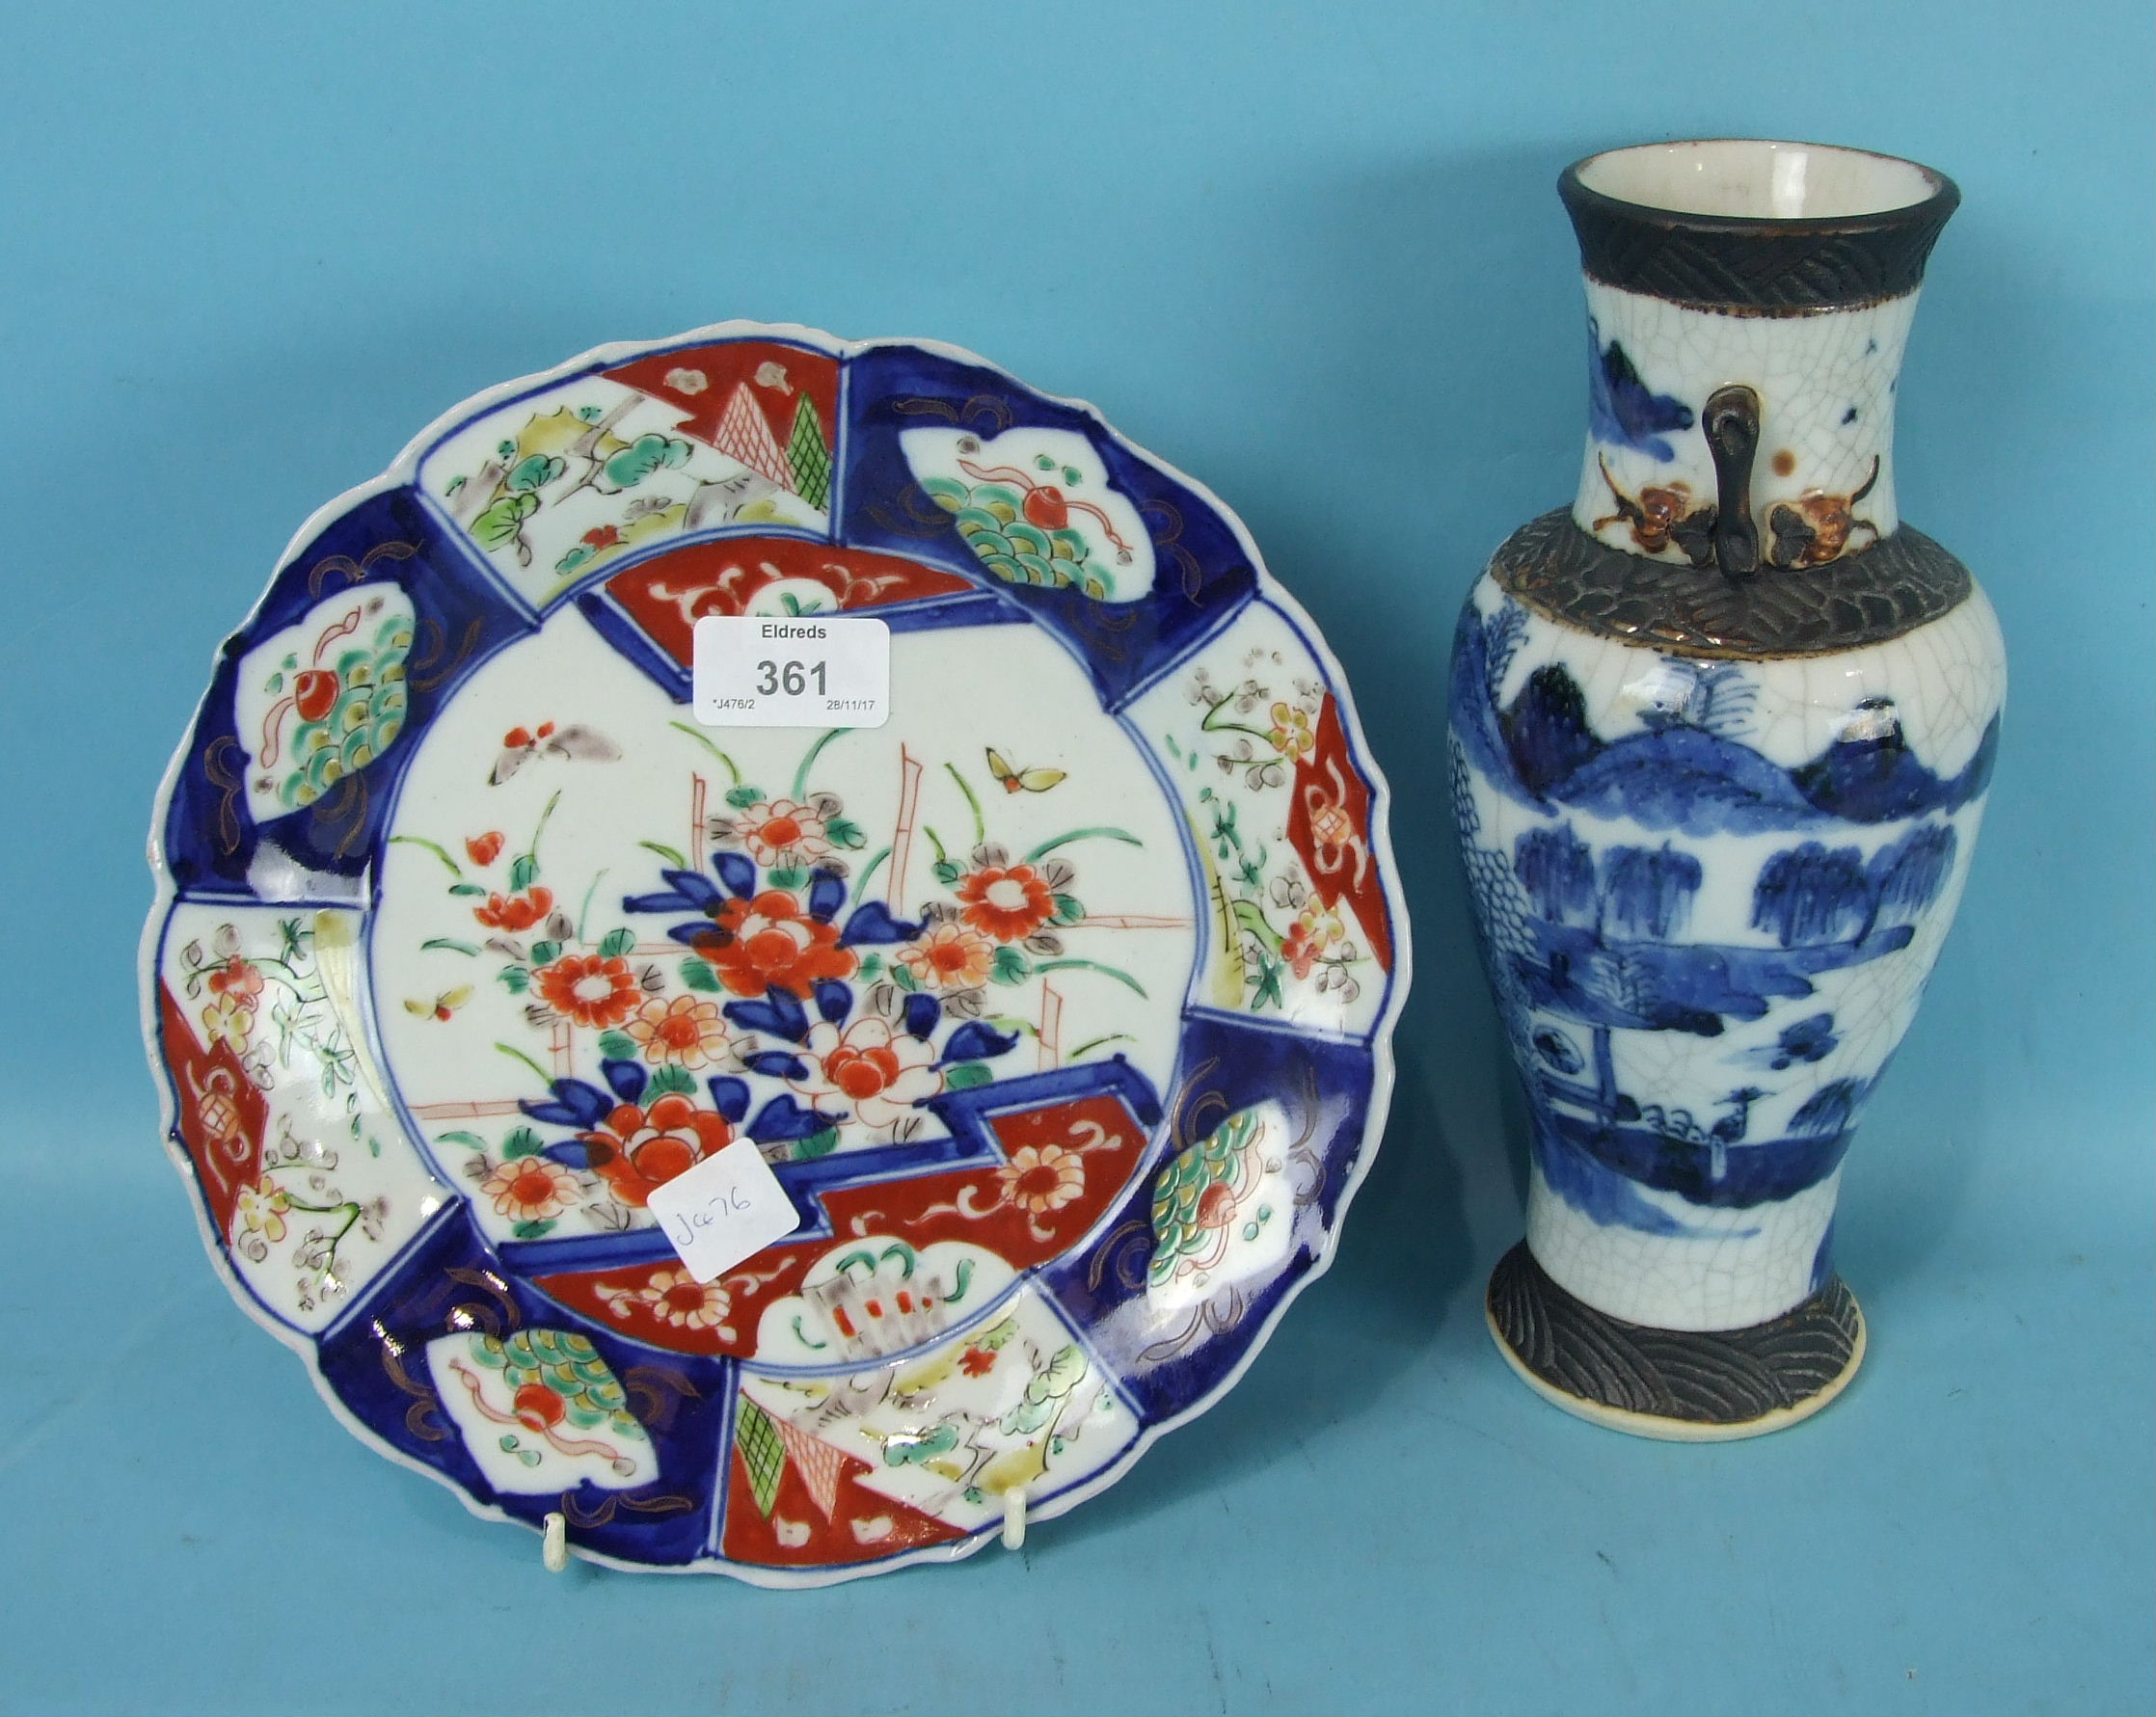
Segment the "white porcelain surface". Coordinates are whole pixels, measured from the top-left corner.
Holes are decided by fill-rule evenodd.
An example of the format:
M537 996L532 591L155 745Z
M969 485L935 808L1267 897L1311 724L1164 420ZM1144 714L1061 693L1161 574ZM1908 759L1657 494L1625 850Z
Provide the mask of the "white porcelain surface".
M311 520L225 657L166 784L153 851L160 896L145 944L146 1030L207 1245L242 1301L300 1354L344 1422L494 1518L564 1521L570 1549L601 1561L807 1586L975 1551L1015 1512L1046 1520L1114 1482L1151 1440L1229 1388L1299 1289L1323 1269L1381 1129L1409 957L1376 776L1334 661L1219 501L1069 402L1047 399L953 348L732 323L654 346L610 347L465 404L423 434L389 473ZM873 729L702 725L690 711L693 628L710 614L812 622L847 611L890 627L892 716ZM795 1231L707 1282L686 1270L650 1216L651 1192L746 1138L795 1206Z

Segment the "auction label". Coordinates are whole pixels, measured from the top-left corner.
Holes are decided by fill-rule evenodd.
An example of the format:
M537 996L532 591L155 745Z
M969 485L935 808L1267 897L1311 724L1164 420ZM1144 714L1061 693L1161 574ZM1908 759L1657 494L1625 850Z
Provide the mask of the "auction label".
M646 1205L692 1275L707 1283L800 1226L800 1216L754 1141L744 1137L649 1192Z
M859 617L704 617L696 620L693 636L693 713L700 723L713 726L804 727L878 727L889 715L890 633L883 620Z

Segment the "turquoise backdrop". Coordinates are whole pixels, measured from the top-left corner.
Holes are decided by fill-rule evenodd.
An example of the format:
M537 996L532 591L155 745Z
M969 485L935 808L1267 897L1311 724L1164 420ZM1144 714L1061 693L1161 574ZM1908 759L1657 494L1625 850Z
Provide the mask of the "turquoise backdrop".
M2156 1702L2156 1360L2152 1360L2152 492L2156 433L2151 10L2144 0L2037 8L2000 0L1379 4L171 6L0 7L0 377L9 436L0 690L8 833L0 845L0 1295L9 1358L0 1404L0 1711L286 1712L2130 1712ZM1391 1128L1332 1275L1301 1301L1237 1392L1024 1550L821 1592L768 1595L721 1580L543 1573L533 1539L485 1523L342 1433L290 1357L233 1308L202 1257L136 1040L135 963L149 799L217 648L303 519L465 394L613 338L655 336L734 315L956 341L1107 415L1232 503L1345 660L1387 771L1419 956ZM1441 764L1444 660L1455 607L1509 527L1571 495L1584 416L1582 309L1555 174L1598 146L1726 132L1803 136L1914 155L1957 176L1967 201L1937 251L1900 395L1902 505L1978 569L2007 626L2014 682L1989 821L1959 927L1849 1164L1840 1259L1872 1316L1872 1359L1845 1400L1793 1435L1714 1449L1602 1435L1538 1403L1502 1369L1481 1327L1481 1279L1521 1226L1520 1111L1474 959Z

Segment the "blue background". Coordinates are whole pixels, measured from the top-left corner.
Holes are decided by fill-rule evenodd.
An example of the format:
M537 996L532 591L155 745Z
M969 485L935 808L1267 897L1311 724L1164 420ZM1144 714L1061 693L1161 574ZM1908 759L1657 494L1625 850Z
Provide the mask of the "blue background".
M8 1359L0 1420L0 1710L2118 1712L2152 1704L2151 980L2152 13L2143 0L2055 8L1998 1L1219 6L8 7L0 78L0 379L9 425L0 695L8 834L0 848L0 1306ZM1336 645L1388 773L1419 957L1391 1130L1331 1276L1301 1302L1235 1395L1026 1550L812 1594L539 1567L537 1547L350 1440L284 1353L231 1307L202 1256L135 1040L135 956L149 798L222 639L302 519L465 394L611 338L657 336L734 314L960 342L1049 390L1076 393L1226 496ZM1915 155L1956 175L1968 200L1938 249L1901 391L1902 504L1987 581L2014 653L2007 740L1962 923L1849 1165L1840 1260L1872 1316L1872 1360L1845 1400L1795 1434L1719 1449L1659 1446L1598 1433L1534 1401L1498 1364L1478 1311L1483 1274L1520 1229L1519 1114L1471 949L1441 765L1442 662L1456 604L1494 543L1571 492L1583 416L1581 308L1554 174L1589 148L1662 135L1810 135Z

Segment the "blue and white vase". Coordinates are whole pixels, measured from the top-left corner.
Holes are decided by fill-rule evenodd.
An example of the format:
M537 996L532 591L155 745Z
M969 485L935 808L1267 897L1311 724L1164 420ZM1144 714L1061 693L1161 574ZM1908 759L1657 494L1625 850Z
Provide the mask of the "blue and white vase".
M1568 169L1559 187L1581 242L1591 335L1589 432L1577 497L1510 537L1470 594L1458 630L1451 689L1452 790L1493 987L1527 1089L1533 1145L1526 1239L1494 1274L1487 1307L1499 1349L1532 1387L1583 1417L1645 1435L1698 1440L1757 1435L1815 1412L1846 1385L1864 1354L1864 1321L1829 1262L1835 1205L1851 1131L1913 1014L1961 893L1986 795L2005 688L2004 648L1992 608L1962 564L1898 515L1892 442L1897 377L1927 255L1959 197L1951 180L1906 160L1797 144L1715 140L1616 149Z

